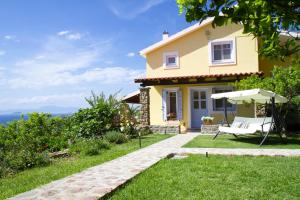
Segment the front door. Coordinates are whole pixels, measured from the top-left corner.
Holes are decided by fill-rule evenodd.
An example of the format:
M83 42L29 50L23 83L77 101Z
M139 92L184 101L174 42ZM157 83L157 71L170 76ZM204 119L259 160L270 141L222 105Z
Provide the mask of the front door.
M191 112L191 128L200 128L202 123L201 118L202 116L206 116L208 115L207 102L207 91L199 89L191 90Z

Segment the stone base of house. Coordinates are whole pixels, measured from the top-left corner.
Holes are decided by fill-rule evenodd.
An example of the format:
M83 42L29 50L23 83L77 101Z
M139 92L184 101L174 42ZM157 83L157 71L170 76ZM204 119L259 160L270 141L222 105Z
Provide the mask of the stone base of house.
M180 126L181 125L164 125L166 126L160 125L151 125L149 126L150 130L154 133L167 134L179 134L181 133Z
M219 131L218 130L219 125L201 125L201 133L215 134Z

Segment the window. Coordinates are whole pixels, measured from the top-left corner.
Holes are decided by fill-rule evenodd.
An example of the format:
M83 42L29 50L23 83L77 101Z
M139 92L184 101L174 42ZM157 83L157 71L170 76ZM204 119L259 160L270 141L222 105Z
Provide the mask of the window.
M223 99L214 99L213 102L213 110L216 111L224 111L224 103ZM218 93L229 92L233 91L232 89L228 88L213 88L213 93ZM231 104L232 103L227 102L227 110L230 111L235 111L235 105Z
M176 96L177 96L175 91L173 92L174 91L170 92L172 91L168 92L167 93L167 120L176 120L177 118L177 100Z
M212 65L225 64L235 64L236 61L235 57L235 47L234 40L221 41L217 40L219 41L211 41L209 44L210 56L209 60Z
M164 65L165 69L179 68L179 63L178 52L166 52L168 53L164 53L163 58L164 56Z
M181 120L182 118L182 93L180 89L178 88L172 88L168 89L163 89L162 94L162 113L163 119L164 121L168 121Z

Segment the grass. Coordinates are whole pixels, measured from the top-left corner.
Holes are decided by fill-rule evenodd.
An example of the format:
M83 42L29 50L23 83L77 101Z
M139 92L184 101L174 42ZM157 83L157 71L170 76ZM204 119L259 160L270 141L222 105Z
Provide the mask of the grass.
M56 161L50 165L45 167L39 167L23 171L13 176L1 179L0 180L0 199L4 199L26 191L30 190L39 186L50 182L67 176L81 171L87 168L97 165L124 155L139 149L139 144L138 139L133 139L127 143L119 145L114 145L108 150L104 150L100 155L94 156L87 156L73 157L66 159L60 159ZM170 137L170 135L165 135L154 134L146 136L142 139L142 146L144 147Z
M166 159L139 175L130 182L107 198L112 200L143 199L153 199L157 200L172 199L172 200L201 199L287 199L291 200L300 198L300 184L299 180L300 174L300 158L284 157L271 157L221 156L211 156L207 158L204 156L194 155L183 159Z
M257 135L250 135L238 136L236 139L233 135L229 135L221 134L214 140L213 141L213 136L207 135L201 135L197 137L185 145L184 147L215 148L270 148L296 149L300 149L300 134L291 136L290 135L287 139L287 143L285 144L280 140L279 136L275 135L270 136L261 147L259 147L259 143L260 143L262 139L261 136Z

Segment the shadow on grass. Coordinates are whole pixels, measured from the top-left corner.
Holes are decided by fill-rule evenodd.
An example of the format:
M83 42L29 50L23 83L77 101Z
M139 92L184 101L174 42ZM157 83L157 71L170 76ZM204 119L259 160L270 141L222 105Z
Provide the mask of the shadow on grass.
M300 135L294 135L283 138L283 140L280 139L279 135L273 134L269 136L263 144L264 146L273 145L286 145L291 144L300 145ZM256 135L252 136L238 136L237 138L233 137L234 138L229 138L227 139L233 142L236 142L252 144L260 144L261 140L262 142L263 137L259 135Z

